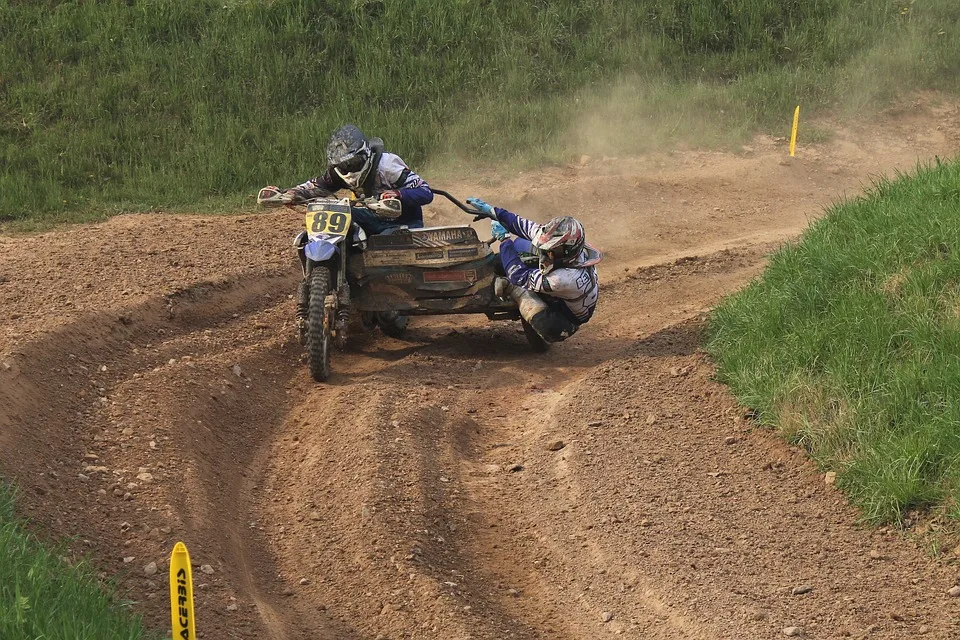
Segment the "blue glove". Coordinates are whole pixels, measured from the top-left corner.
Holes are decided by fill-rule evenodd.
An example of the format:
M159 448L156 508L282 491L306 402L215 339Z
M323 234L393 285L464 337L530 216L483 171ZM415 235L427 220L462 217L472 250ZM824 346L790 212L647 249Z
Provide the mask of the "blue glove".
M505 227L498 221L495 220L491 222L491 233L493 238L499 241L501 241L505 239L508 233Z
M476 220L486 217L492 220L496 220L497 218L493 207L482 200L478 198L467 198L466 202L478 210Z

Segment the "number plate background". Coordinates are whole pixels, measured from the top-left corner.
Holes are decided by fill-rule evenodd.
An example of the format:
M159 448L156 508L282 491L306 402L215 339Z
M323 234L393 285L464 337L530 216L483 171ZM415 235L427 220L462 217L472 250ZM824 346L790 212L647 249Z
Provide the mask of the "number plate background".
M351 214L339 211L331 211L320 210L316 211L309 211L306 215L305 220L306 228L310 234L328 234L344 236L348 234L350 227L352 218Z

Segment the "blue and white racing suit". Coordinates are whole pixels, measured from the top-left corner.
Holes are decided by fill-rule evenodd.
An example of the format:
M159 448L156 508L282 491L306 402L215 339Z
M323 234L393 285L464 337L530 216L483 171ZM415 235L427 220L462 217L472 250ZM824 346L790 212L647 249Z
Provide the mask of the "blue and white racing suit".
M383 151L374 160L375 165L362 185L356 189L349 187L337 173L331 169L324 173L293 188L299 197L306 198L326 197L342 189L351 190L355 196L361 198L378 196L387 190L395 190L399 192L402 210L400 217L390 220L381 218L367 209L357 207L353 209L354 220L369 234L376 234L402 226L413 228L423 228L422 206L432 202L434 195L428 184L417 174L411 170L398 155Z
M565 339L591 319L597 305L599 293L598 277L595 265L602 258L598 251L587 245L574 264L568 264L555 268L545 274L537 267L528 267L520 259L519 252L534 252L529 242L540 233L541 225L498 207L494 207L498 221L511 233L518 236L519 240L505 239L500 246L500 258L507 278L511 284L536 293L546 302L553 317L549 323L551 335L543 337L553 341Z

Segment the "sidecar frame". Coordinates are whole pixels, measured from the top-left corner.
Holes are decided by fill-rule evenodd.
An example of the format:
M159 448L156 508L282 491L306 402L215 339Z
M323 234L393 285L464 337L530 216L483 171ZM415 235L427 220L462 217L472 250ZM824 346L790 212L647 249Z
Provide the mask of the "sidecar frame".
M377 312L394 311L402 315L484 314L493 319L519 319L518 305L511 299L504 300L494 296L493 287L499 256L491 250L490 244L479 239L475 229L464 225L410 229L402 228L391 233L368 237L366 246L361 252L352 252L348 259L348 279L351 285L351 307L362 312Z

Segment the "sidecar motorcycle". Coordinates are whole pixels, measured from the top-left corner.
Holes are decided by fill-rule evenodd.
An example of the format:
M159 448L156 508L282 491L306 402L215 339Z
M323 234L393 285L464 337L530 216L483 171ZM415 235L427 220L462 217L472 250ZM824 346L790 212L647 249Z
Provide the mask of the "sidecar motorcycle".
M529 344L535 352L545 352L550 345L521 317L517 303L510 296L498 297L494 291L494 266L500 257L491 248L492 240L483 242L469 225L409 229L402 227L386 234L368 235L352 220L353 208L364 207L387 218L398 215L399 200L317 198L298 202L270 187L261 190L257 201L264 206L286 206L305 210L305 229L293 240L304 275L298 294L297 319L301 343L307 348L311 375L318 383L328 380L332 345L343 349L352 315L359 314L365 328L379 326L388 336L401 337L411 316L459 314L484 314L491 320L519 320ZM446 197L471 216L478 213L444 191L434 189L434 193Z

